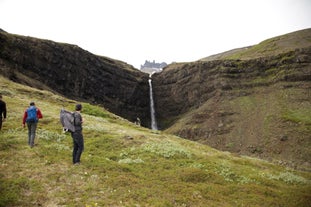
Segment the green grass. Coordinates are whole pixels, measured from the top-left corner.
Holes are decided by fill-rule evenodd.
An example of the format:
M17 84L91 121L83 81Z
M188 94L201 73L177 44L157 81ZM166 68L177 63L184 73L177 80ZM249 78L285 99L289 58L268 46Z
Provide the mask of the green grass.
M309 47L311 43L311 28L306 29L270 38L263 41L258 44L251 46L247 48L240 48L230 51L228 51L208 57L201 59L204 61L208 61L216 59L248 59L278 55L283 53L287 53L295 50L301 48ZM284 57L283 61L286 61L286 59L291 57Z
M62 107L72 111L76 102L45 91L41 91L16 84L0 77L0 93L4 94L4 99L7 103L8 109L8 117L0 134L0 206L162 206L293 206L308 206L311 200L311 174L281 167L258 159L236 156L227 152L221 152L204 145L182 139L172 135L140 127L108 112L103 107L83 103L82 115L85 121L84 126L85 150L82 155L82 164L78 166L72 166L71 159L72 141L70 135L62 132L59 120L59 112ZM34 100L43 113L44 118L39 122L35 147L30 149L27 145L27 130L21 127L22 115L30 100ZM252 108L252 100L244 100L246 107Z
M311 109L307 109L303 110L299 109L301 110L288 110L283 114L283 118L286 120L291 121L297 123L308 125L311 125Z

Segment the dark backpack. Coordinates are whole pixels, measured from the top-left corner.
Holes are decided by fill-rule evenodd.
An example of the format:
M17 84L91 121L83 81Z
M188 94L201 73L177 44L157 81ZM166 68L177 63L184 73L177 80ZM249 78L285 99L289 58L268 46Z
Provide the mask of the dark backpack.
M38 121L37 116L37 108L34 106L30 106L27 110L27 117L26 122L36 122Z

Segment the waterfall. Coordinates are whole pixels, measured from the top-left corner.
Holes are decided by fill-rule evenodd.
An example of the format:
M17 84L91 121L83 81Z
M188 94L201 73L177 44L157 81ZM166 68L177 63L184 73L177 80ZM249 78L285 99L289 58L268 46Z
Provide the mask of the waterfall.
M155 110L154 106L153 93L152 84L151 75L153 74L150 74L148 82L149 82L150 96L150 104L151 120L151 129L154 130L158 130L158 129L155 116Z

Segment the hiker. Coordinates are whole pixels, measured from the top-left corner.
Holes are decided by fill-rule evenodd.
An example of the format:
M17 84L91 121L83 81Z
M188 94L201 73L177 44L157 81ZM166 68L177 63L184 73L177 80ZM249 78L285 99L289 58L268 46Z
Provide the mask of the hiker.
M34 143L35 139L37 124L39 119L43 118L42 114L39 108L36 107L34 102L30 102L30 106L25 110L23 118L23 127L25 127L25 123L27 123L28 131L28 143L31 148L34 147Z
M83 121L82 117L80 113L82 109L82 105L81 104L77 104L75 107L75 112L73 113L74 119L74 128L75 128L74 132L71 132L71 134L73 141L73 155L72 153L73 159L73 164L75 165L79 165L80 163L80 158L82 153L84 149L84 141L82 131L82 125Z
M135 123L135 124L139 126L141 126L141 122L138 116Z
M7 111L6 110L6 104L2 99L2 94L0 94L0 131L2 128L2 124L6 119L6 115Z

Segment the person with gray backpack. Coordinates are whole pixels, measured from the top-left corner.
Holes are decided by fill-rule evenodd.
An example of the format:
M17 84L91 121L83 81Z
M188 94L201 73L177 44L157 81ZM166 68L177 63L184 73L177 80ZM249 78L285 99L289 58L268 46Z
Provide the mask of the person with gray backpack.
M23 118L23 127L25 127L25 123L27 123L28 131L28 143L31 148L34 147L35 136L36 134L37 124L39 120L39 119L43 118L42 114L39 108L36 107L34 102L30 102L30 106L25 110Z
M79 165L82 152L84 151L84 140L82 132L82 129L83 119L81 115L82 106L81 104L77 104L75 107L75 112L73 112L73 120L74 130L70 132L73 140L73 154L72 152L73 164L75 165Z

